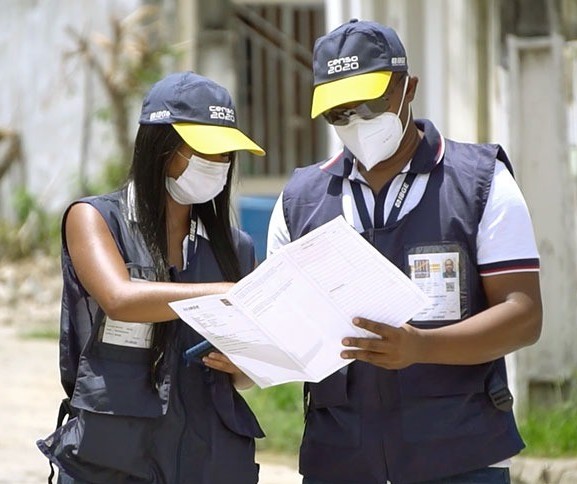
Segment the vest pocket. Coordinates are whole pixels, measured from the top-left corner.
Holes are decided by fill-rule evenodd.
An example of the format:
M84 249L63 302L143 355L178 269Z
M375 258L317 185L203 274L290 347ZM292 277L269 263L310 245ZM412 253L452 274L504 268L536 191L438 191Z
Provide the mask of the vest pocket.
M401 386L401 393L403 397L426 396L440 396L456 394L464 394L485 393L485 381L490 369L490 364L472 365L447 365L425 364L415 364L398 372Z
M306 416L306 423L304 439L328 444L335 447L348 448L359 447L361 439L361 432L360 417L348 403L347 385L348 365L318 383L310 383L308 386L310 394L310 400Z
M347 388L347 384L348 366L346 366L326 378L318 383L310 383L308 386L310 394L310 407L315 408L322 408L345 405L348 401Z
M360 446L361 442L361 430L360 417L354 410L349 407L332 407L328 408L310 408L307 417L303 441L314 441L336 447L345 448L355 448Z
M254 414L244 399L238 393L233 386L228 375L214 371L214 381L210 382L210 386L211 398L217 413L222 423L231 431L239 435L251 438L263 438L265 435Z
M423 365L414 365L399 372L401 387L401 409L403 433L407 442L419 442L478 435L485 433L490 426L495 431L493 419L496 410L491 403L485 391L485 382L491 364L469 366Z
M140 418L120 418L112 416L81 411L79 416L72 419L47 438L36 443L39 449L55 464L76 480L98 484L108 484L114 482L123 482L138 483L153 482L154 473L144 451L144 447L152 420Z
M402 420L403 434L406 441L411 442L437 441L467 436L473 437L487 432L488 422L485 412L495 413L493 407L488 408L484 401L487 397L483 394L472 395L456 394L440 397L425 398L427 397L416 398L403 402L402 413Z
M120 418L113 416L83 411L78 418L83 424L83 437L78 445L77 456L81 459L100 466L123 472L129 475L145 479L150 477L149 466L145 457L144 447L148 441L147 436L153 422L152 419L129 417Z
M83 356L80 361L78 375L71 403L74 407L96 413L134 417L160 417L166 410L166 403L152 387L150 372L150 366L147 361L138 363L110 360L99 358L90 358L90 360Z

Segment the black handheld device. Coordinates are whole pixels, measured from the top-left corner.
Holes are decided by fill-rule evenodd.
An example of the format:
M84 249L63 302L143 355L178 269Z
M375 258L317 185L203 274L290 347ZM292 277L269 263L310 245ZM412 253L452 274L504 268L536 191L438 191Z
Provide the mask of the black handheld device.
M204 340L183 352L183 356L185 360L187 365L189 365L194 362L197 363L202 363L202 358L210 353L214 351L218 351L209 341Z

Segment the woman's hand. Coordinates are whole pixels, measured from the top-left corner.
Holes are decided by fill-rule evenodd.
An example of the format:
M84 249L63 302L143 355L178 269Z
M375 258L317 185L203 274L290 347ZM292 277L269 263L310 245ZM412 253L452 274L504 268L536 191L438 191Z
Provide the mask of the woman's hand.
M235 388L239 390L244 390L253 386L254 382L237 367L233 364L227 356L219 352L213 351L202 358L202 361L207 367L230 374Z

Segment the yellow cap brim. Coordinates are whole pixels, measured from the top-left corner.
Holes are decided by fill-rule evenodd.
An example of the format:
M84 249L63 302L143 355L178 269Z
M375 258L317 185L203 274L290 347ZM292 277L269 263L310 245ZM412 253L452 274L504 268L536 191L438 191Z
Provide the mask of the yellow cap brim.
M239 130L231 127L212 125L207 125L188 123L175 123L171 125L188 145L195 150L204 154L215 154L241 150L246 150L256 155L261 156L265 155L265 151L253 141Z
M314 87L311 111L311 118L315 118L324 112L329 110L335 107L346 103L377 98L383 94L388 86L393 73L390 71L379 71L347 77L323 84Z

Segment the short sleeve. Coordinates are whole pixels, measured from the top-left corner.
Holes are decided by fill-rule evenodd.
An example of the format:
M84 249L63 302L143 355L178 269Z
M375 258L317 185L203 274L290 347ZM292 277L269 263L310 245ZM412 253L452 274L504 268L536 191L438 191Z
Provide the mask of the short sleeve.
M281 193L274 206L270 218L267 239L267 256L272 254L281 247L291 242L290 235L284 216L283 205L283 193Z
M487 202L479 227L477 239L477 257L480 274L484 276L515 272L539 271L539 257L532 223L528 207L520 190L512 175L501 161L497 160L494 175Z

